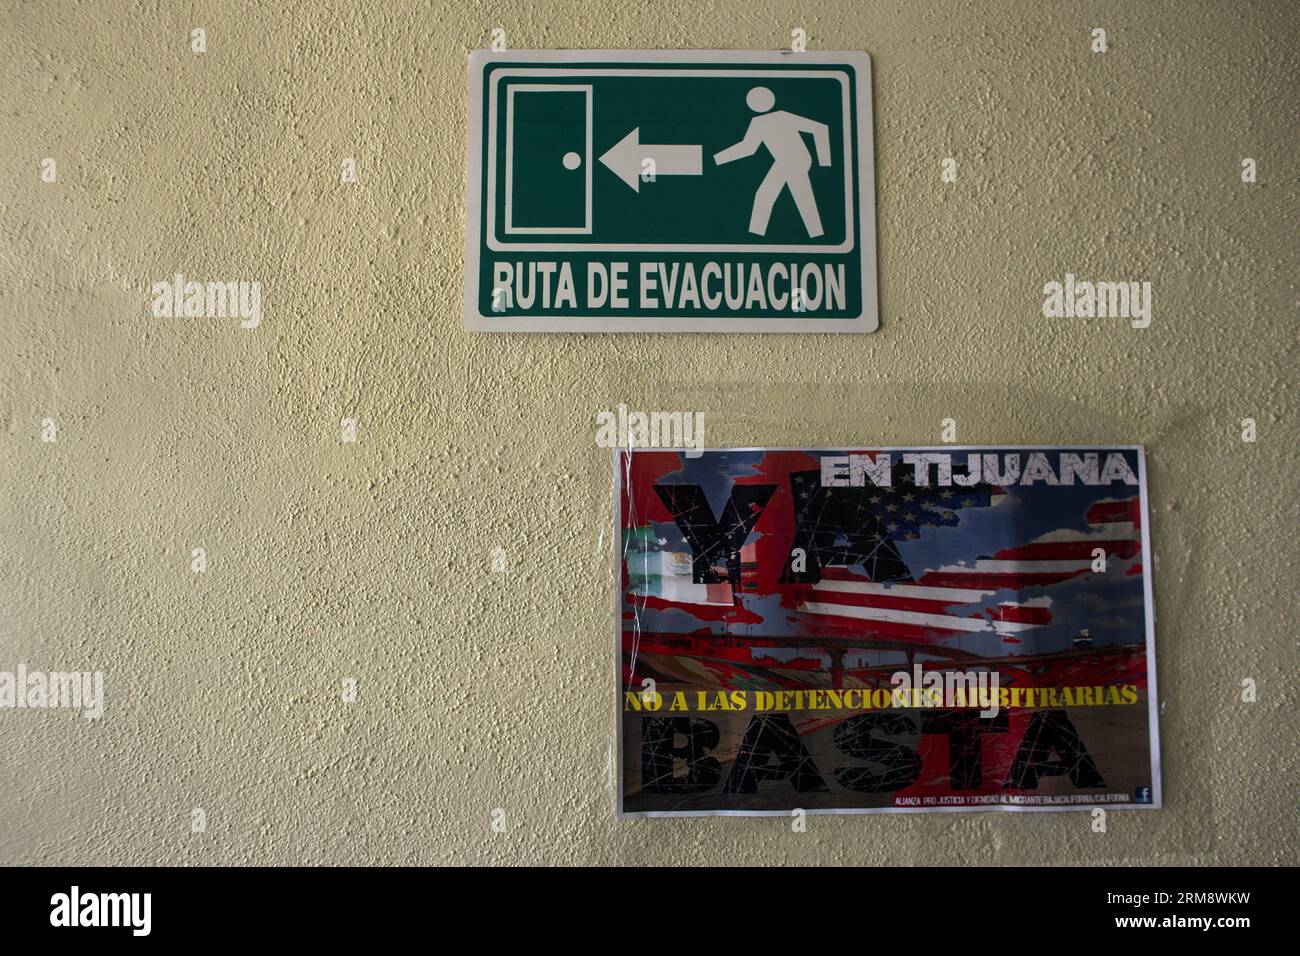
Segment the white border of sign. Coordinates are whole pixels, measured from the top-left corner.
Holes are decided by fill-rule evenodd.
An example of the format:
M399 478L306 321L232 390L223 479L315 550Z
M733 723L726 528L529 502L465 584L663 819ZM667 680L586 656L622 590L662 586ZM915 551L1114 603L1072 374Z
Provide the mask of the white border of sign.
M874 147L870 56L864 52L680 51L646 51L480 50L470 53L468 68L467 183L466 245L463 311L465 328L470 331L505 332L758 332L766 333L871 332L878 328ZM733 318L625 316L535 316L485 315L478 311L481 233L483 152L483 73L487 64L514 63L531 66L554 62L577 63L781 63L853 65L857 84L857 142L847 136L851 125L846 122L846 151L857 150L859 237L862 313L849 318ZM772 247L732 247L661 244L596 246L580 244L500 244L489 235L490 247L519 251L549 249L744 251L752 248L757 252L813 252L823 254L840 250L818 246ZM852 248L852 223L849 219L845 246ZM495 129L488 148L494 152Z
M1144 444L1086 445L1000 445L994 443L981 445L899 446L875 446L860 444L806 449L774 446L701 449L710 453L793 451L813 453L867 450L874 452L931 452L946 453L1004 451L1131 451L1137 454L1142 527L1141 532L1144 591L1145 642L1148 689L1149 752L1152 777L1152 801L1148 803L1079 804L1054 806L1001 805L924 807L826 808L804 810L811 815L842 815L924 813L1036 812L1089 811L1099 806L1108 810L1160 810L1163 806L1155 636L1156 619L1153 586L1154 566L1151 537L1148 471ZM615 714L616 732L613 778L617 819L726 816L735 817L790 816L790 810L625 811L623 805L624 728L622 668L623 640L622 630L623 592L617 585L613 589ZM621 573L623 547L621 513L624 477L619 467L620 457L630 449L613 449L614 495L612 545L615 581ZM683 451L687 449L632 448L632 452Z

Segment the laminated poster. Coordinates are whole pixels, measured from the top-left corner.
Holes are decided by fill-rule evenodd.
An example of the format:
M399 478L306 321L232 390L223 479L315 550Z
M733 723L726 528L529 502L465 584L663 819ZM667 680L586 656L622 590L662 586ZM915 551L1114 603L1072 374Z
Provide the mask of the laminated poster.
M944 448L853 450L754 449L617 452L619 812L626 815L1085 809L1091 807L1158 808L1161 803L1147 493L1142 447Z

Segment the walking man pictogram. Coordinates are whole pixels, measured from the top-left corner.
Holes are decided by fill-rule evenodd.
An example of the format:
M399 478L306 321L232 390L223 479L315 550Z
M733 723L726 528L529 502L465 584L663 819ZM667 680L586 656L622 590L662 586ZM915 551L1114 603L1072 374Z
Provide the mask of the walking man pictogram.
M823 231L809 175L812 160L801 134L812 134L819 166L831 166L828 125L784 111L769 112L775 104L774 94L767 87L754 87L746 94L746 103L756 114L741 141L715 154L714 163L721 165L753 155L760 145L765 146L773 159L773 164L756 192L748 231L763 237L766 233L772 209L783 188L789 188L810 238L822 236Z

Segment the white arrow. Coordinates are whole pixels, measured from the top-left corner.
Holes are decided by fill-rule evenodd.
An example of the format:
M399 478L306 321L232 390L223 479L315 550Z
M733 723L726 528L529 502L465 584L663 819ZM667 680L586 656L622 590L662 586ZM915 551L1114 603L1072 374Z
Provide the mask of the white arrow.
M639 127L634 129L615 145L598 158L609 169L635 191L639 192L644 160L653 160L654 175L702 175L702 147L698 145L652 145L639 143Z

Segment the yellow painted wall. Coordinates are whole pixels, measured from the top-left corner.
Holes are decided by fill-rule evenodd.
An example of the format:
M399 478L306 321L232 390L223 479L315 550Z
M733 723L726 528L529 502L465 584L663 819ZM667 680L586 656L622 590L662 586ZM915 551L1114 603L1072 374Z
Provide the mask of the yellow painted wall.
M104 670L107 712L96 723L66 711L0 711L0 863L1106 863L1297 862L1297 464L1296 116L1300 6L1290 2L766 2L196 3L6 3L0 11L0 668ZM623 401L635 408L704 411L708 445L932 445L950 416L963 443L1146 443L1150 462L1165 811L1111 814L1106 834L1093 833L1089 813L813 817L802 835L780 819L615 821L611 775L614 711L610 456L594 444L594 413ZM881 331L870 336L472 336L461 331L466 58L499 25L515 48L781 48L801 25L812 49L865 49L874 59ZM1153 282L1154 323L1042 318L1042 285L1065 275ZM152 317L150 285L179 271L192 278L261 281L264 322ZM359 442L340 443L340 418L357 418ZM359 183L340 184L340 162L355 157ZM490 573L489 549L500 546L511 572ZM207 29L207 53L190 52L190 28ZM1108 53L1089 52L1094 26L1107 29ZM958 182L940 183L940 161L958 160ZM1241 183L1242 158L1257 159L1259 182ZM340 701L343 678L358 679L357 703ZM207 549L207 573L190 572L194 547ZM1240 701L1242 679L1258 682L1258 703ZM44 157L57 159L57 183L40 181ZM207 811L206 833L190 832L193 807ZM1240 440L1244 417L1258 421L1257 442ZM57 442L41 441L43 419L56 421Z

